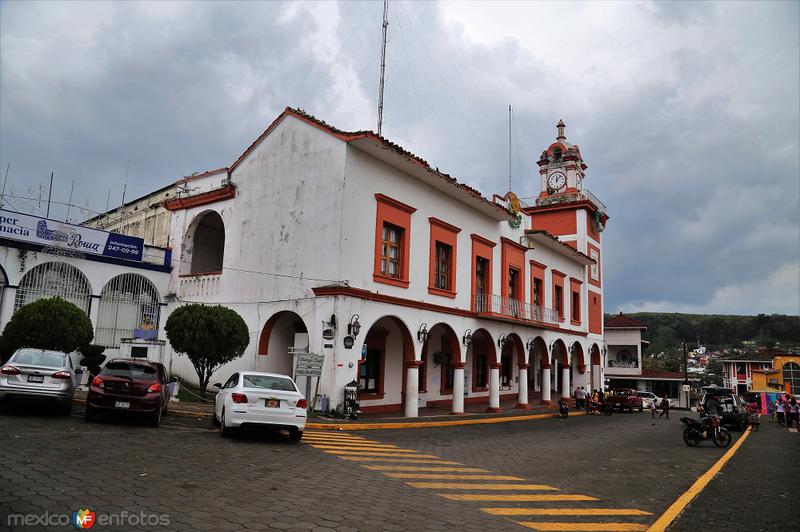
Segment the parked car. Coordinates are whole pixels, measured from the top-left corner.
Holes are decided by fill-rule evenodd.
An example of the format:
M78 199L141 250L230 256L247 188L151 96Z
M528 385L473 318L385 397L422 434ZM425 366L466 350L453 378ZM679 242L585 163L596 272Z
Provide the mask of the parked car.
M703 393L700 403L704 409L707 409L707 402L712 396L719 402L722 412L720 416L721 425L734 427L738 430L744 431L748 425L747 409L742 400L731 388L726 388L710 386L702 388Z
M0 370L0 400L18 399L23 400L49 400L57 404L62 414L68 415L72 404L76 371L80 374L82 370L75 370L70 356L66 353L58 351L29 348L23 348L17 350Z
M255 372L239 372L232 375L224 384L216 383L212 386L219 389L215 399L214 422L220 425L222 436L228 436L233 428L247 426L259 426L289 431L290 438L296 442L302 438L307 416L307 401L299 391L295 383L290 377L278 374Z
M92 422L99 413L120 412L146 415L153 426L159 426L162 415L166 414L168 405L168 381L166 369L162 364L141 359L113 359L107 363L97 376L91 381L86 401L85 419Z
M605 401L607 405L611 405L614 409L631 412L635 409L641 412L643 409L643 402L642 398L638 396L636 390L628 388L620 388L608 391L605 396Z

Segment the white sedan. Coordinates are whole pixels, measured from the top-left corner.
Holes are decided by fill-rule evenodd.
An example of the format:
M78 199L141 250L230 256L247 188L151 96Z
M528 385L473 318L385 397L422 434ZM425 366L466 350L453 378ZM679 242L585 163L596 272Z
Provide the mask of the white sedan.
M294 381L288 376L270 373L252 372L239 372L232 375L224 385L216 383L212 386L219 389L215 400L214 423L220 425L222 436L229 436L231 429L249 425L274 428L281 430L288 430L292 440L298 441L302 438L307 416L307 401L298 390Z

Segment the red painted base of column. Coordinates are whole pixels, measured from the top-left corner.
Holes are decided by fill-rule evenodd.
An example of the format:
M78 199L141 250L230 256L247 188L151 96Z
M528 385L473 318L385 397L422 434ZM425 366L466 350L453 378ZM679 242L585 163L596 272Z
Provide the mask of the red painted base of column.
M498 413L502 412L502 409L500 408L493 407L489 407L484 411L487 413Z
M450 412L450 415L455 415L453 416L458 415L463 415L466 413L464 412Z
M526 410L530 410L531 408L528 403L519 403L514 407L517 409Z
M551 401L549 400L542 400L541 399L540 404L549 406L551 403Z

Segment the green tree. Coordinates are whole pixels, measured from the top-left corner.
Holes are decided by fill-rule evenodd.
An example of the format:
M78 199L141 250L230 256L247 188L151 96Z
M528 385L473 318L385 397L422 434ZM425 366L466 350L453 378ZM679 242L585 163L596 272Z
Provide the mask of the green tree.
M205 397L208 383L213 373L222 365L242 356L249 343L249 332L243 319L234 311L222 306L208 306L197 304L189 304L179 308L172 313L167 320L165 328L167 336L175 352L187 354L198 376L202 396Z
M56 297L48 299L41 299L24 306L14 313L3 332L2 339L2 348L4 352L11 352L23 347L29 347L55 350L70 353L90 344L94 336L92 324L86 313L75 305L60 298Z

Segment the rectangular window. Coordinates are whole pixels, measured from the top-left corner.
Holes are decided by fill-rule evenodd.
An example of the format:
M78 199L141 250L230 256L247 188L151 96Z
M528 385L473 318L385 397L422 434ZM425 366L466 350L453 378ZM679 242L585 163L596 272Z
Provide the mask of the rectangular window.
M365 393L380 393L381 363L381 351L371 349L367 351L367 356L365 361L361 363L359 371L359 386L361 391Z
M555 309L559 318L563 318L564 314L563 303L563 287L556 285L554 288L554 299Z
M488 385L488 359L486 354L478 354L475 358L475 377L474 388L486 388Z
M572 294L572 302L571 306L572 316L572 322L580 322L580 293L573 291Z
M519 272L514 268L509 268L509 289L508 294L510 299L514 300L518 299L518 285L517 281Z
M481 257L477 257L475 266L476 270L476 299L475 304L477 312L484 312L488 309L487 286L489 261Z
M449 290L453 289L449 285L451 267L452 247L446 244L440 242L436 242L435 255L435 288L443 290Z
M538 278L534 278L534 306L543 306L543 293L542 288L543 284L542 279Z
M391 277L396 278L401 278L402 241L403 229L388 223L384 223L383 228L382 243L381 274Z

